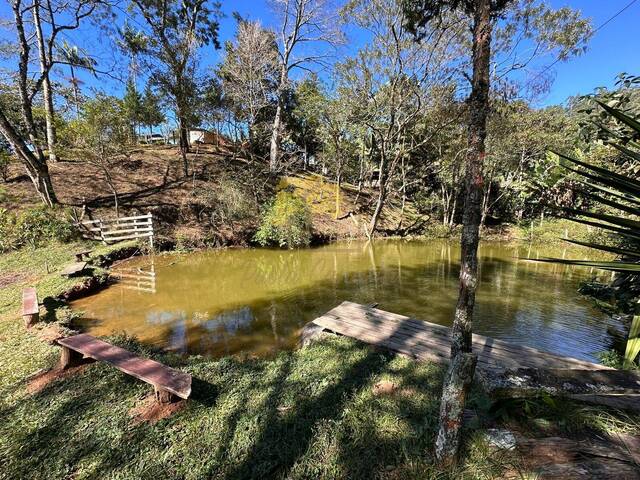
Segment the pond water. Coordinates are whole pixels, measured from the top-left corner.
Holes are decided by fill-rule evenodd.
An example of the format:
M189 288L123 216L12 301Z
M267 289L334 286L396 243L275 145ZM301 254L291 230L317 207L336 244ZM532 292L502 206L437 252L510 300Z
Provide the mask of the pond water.
M459 247L457 242L388 240L369 243L357 241L337 243L318 248L288 251L265 249L233 249L186 254L175 254L135 258L113 270L122 274L122 282L74 303L73 308L85 311L83 325L88 332L98 335L125 332L151 344L182 353L218 356L232 354L267 355L279 349L295 347L301 327L345 300L363 303L379 303L379 308L444 325L451 326L458 291ZM480 247L480 281L474 320L474 332L519 344L593 361L597 353L611 347L606 325L613 322L576 291L580 282L598 273L582 268L528 261L521 258L562 257L587 258L594 253L584 250L519 246L485 242Z

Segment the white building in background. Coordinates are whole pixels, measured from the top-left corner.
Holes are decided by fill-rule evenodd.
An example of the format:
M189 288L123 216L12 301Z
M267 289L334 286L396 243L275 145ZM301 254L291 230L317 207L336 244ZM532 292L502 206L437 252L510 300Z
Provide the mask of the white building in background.
M216 144L217 140L217 135L213 132L208 131L203 129L190 129L188 137L190 145L199 144Z

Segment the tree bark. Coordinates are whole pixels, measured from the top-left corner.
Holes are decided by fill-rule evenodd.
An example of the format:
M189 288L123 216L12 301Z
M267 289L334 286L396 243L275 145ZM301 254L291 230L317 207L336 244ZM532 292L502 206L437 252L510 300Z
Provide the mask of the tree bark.
M0 110L0 131L5 137L23 164L38 193L44 204L51 207L58 203L51 181L46 160L38 141L32 110L32 97L29 90L29 77L30 45L25 32L23 17L24 12L20 0L16 0L11 3L15 22L19 48L18 75L18 88L21 114L28 141L22 137L11 123L2 110Z
M19 136L2 111L0 109L0 131L12 147L18 157L24 165L28 175L32 181L41 199L47 206L51 207L59 203L55 194L51 181L47 164L43 156L42 159L38 158L37 153L32 152L23 139Z
M472 89L469 101L468 148L466 162L465 185L466 189L463 216L463 230L461 240L461 261L459 294L452 331L451 362L444 383L440 414L440 425L436 445L436 457L442 465L449 465L455 463L460 440L460 432L465 399L472 381L476 360L472 350L472 320L477 284L479 229L483 191L483 166L485 155L486 128L489 105L491 41L491 0L476 0L473 15L473 64Z
M385 153L381 150L381 158L379 167L378 188L378 197L375 209L371 218L367 232L368 239L371 239L377 227L377 224L385 202L387 193L387 181L385 169L386 169Z
M277 105L272 128L272 132L270 144L270 154L269 167L271 172L275 172L279 169L280 139L280 130L282 121L283 97L286 85L288 81L288 61L290 52L290 48L284 51L277 94Z
M281 124L282 111L281 102L279 98L277 103L276 111L272 128L272 133L270 143L270 153L269 168L271 172L276 172L278 169L280 132Z
M179 114L178 118L179 132L179 144L180 152L183 164L183 173L186 178L189 174L189 167L187 155L189 151L189 145L188 130L185 119L183 115Z
M38 47L40 68L43 79L42 83L45 112L46 134L49 160L53 162L57 162L57 156L55 150L56 140L56 135L54 119L54 115L53 94L49 76L50 64L49 66L50 59L47 58L39 11L40 7L39 2L35 0L32 11L33 15Z

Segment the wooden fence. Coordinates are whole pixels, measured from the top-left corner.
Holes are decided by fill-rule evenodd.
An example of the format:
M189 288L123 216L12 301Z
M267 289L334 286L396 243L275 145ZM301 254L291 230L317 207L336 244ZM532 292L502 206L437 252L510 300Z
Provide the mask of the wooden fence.
M80 222L77 225L81 230L83 238L100 241L106 244L113 243L124 240L143 238L149 238L150 248L153 248L153 217L151 213L143 215L127 217L122 217L114 219L99 219Z

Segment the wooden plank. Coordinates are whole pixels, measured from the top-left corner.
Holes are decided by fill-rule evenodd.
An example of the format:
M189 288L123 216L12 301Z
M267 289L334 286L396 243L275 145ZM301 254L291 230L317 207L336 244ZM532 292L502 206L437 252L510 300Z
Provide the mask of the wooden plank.
M86 269L87 263L88 262L80 261L82 262L78 262L67 265L60 274L62 276L71 276L75 274L77 274L81 272Z
M474 342L473 347L481 360L484 356L489 360L501 360L504 366L515 367L521 366L546 367L550 362L557 365L565 365L574 368L583 366L565 361L565 357L557 356L541 352L535 355L528 354L524 355L504 351L491 345L492 339L482 338L484 343ZM336 320L353 324L359 322L361 327L389 334L393 333L395 337L405 337L421 339L423 343L442 350L448 352L450 348L450 336L442 337L429 330L428 324L419 331L410 329L405 329L403 324L397 324L393 325L377 323L373 326L361 318L344 315Z
M315 324L338 333L359 339L367 343L384 346L398 352L418 358L441 362L448 362L450 351L450 328L418 320L350 302L345 302L315 320ZM612 370L605 366L569 357L564 357L524 346L510 344L506 342L479 335L473 335L473 349L477 353L480 366L488 369L530 367L542 368L547 367L596 370Z
M142 227L138 228L131 228L115 230L110 230L104 229L102 234L106 236L105 237L113 235L119 235L128 233L132 232L136 232L140 233L145 232L152 232L154 228L150 227Z
M149 232L147 233L137 234L124 236L116 237L104 237L105 242L106 241L115 241L131 239L152 237L153 236L153 232Z
M519 345L511 344L504 341L480 335L474 334L473 339L474 345L486 347L491 347L492 351L503 350L514 355L521 355L525 357L531 355L553 362L562 361L569 364L575 365L575 368L586 368L611 369L602 365L569 357L565 357L541 351L535 348ZM371 309L360 305L345 301L347 309L345 310L352 314L359 312L368 318L372 316L375 318L392 319L396 322L400 322L407 327L414 327L419 330L424 330L428 331L430 335L438 334L446 338L445 342L450 342L450 329L447 327L375 309Z
M621 410L627 410L640 413L640 393L625 394L571 394L567 397L574 400L592 404L601 405Z
M26 328L29 328L39 321L39 307L36 289L32 287L28 287L23 290L22 303L22 316Z
M158 389L165 390L183 399L187 399L191 393L191 375L169 367L153 360L139 357L124 349L112 345L87 334L81 334L61 339L56 342L62 346L80 353L86 357L105 362L130 375L152 385Z
M132 221L130 222L102 223L102 227L106 229L115 229L123 227L148 227L153 225L151 221Z
M450 342L450 329L444 326L408 317L393 313L371 308L351 302L343 302L343 303L325 315L330 315L334 310L338 311L340 315L347 313L351 316L358 316L377 321L385 322L390 321L397 323L401 323L408 328L413 327L420 331L428 331L430 335L441 335L446 337L446 342ZM525 346L512 344L504 341L476 334L473 334L473 341L474 345L489 345L495 350L504 350L513 354L526 355L531 354L541 358L545 358L551 361L562 361L576 365L576 368L587 368L610 369L610 367L569 357L564 357Z
M153 215L151 213L147 213L147 214L135 216L126 217L122 217L110 219L103 219L87 220L79 223L82 225L86 225L98 223L103 222L103 223L123 221L133 220L146 219L152 219Z
M38 313L39 309L36 289L32 287L28 287L23 290L22 311L23 315L30 315Z

